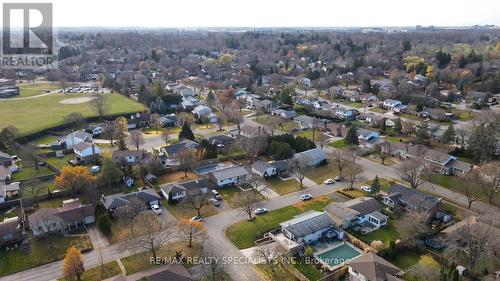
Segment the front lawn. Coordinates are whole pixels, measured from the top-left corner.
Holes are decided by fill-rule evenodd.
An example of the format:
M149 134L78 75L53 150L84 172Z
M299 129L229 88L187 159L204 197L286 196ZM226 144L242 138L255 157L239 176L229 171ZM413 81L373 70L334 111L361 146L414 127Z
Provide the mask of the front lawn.
M330 178L332 179L339 175L338 169L331 164L330 163L328 164L323 166L310 168L305 171L305 176L313 181L318 184L322 184L325 180Z
M379 178L380 188L381 191L387 191L390 187L390 186L394 184L395 182L396 181L385 178ZM367 181L362 185L366 185L371 186L371 183L372 185L374 179L372 179Z
M354 189L345 189L337 191L339 194L343 195L352 199L362 197L364 197L368 195L368 193L366 193L358 189L352 188Z
M184 219L188 219L192 217L197 215L197 211L193 208L189 202L181 202L174 204L167 204L166 200L162 200L162 205L166 207L166 208L177 220ZM210 203L207 203L201 210L200 214L204 217L208 217L214 215L218 213L217 208Z
M157 257L174 258L176 254L179 250L184 258L189 257L199 257L201 249L199 245L195 244L189 249L187 241L179 241L163 245L158 252ZM147 251L135 254L122 259L121 260L126 270L126 274L129 275L152 268L156 265L150 262L151 253ZM189 264L185 266L189 266Z
M244 191L235 186L226 186L228 187L224 187L217 190L221 195L222 196L224 201L232 208L238 208L238 207L235 196L239 193ZM260 201L266 199L260 193L257 193L256 199Z
M29 246L30 250L27 250L26 254L19 248L11 250L0 249L0 276L3 276L11 274L58 260L64 258L66 251L71 245L75 245L82 251L87 251L93 249L87 234L80 237L65 237L61 236L53 237L51 240L52 247L51 248L47 239L38 239L34 238L30 239Z
M319 138L317 138L319 134L323 134L323 133L317 130L315 131L314 136L314 140L313 137L313 131L310 129L306 130L301 130L296 133L296 136L298 136L302 137L307 138L314 141L318 139Z
M330 203L331 199L327 196L321 196L308 201L299 203L269 212L269 213L257 216L253 221L247 221L247 220L236 223L230 226L226 230L226 235L238 249L243 249L255 246L255 240L271 230L279 228L279 223L290 219L297 215L311 210L322 211L324 207Z
M274 178L267 179L266 182L272 189L280 195L283 195L301 190L300 187L300 183L294 179L281 180L281 179L277 177L272 177Z
M112 261L108 263L106 263L101 267L102 266L97 266L92 268L86 269L81 277L80 281L98 281L113 277L118 275L121 274L121 270L117 262L118 261ZM62 277L57 280L60 281L71 281L67 279L63 277Z
M338 148L341 149L346 148L350 145L343 139L335 141L329 143L328 145L334 148Z
M388 247L391 241L395 241L400 238L399 234L395 225L398 222L394 219L389 219L388 224L376 230L366 234L355 234L355 236L369 245L373 241L378 240L383 241L384 245L384 249Z
M289 132L293 129L298 128L298 124L296 123L292 120L286 120L276 116L268 115L262 115L255 119L255 121L266 126L276 128L285 132Z
M373 162L380 164L382 164L382 161L379 156L375 153L374 154L370 154L363 157ZM390 166L396 164L397 162L395 157L389 156L391 157L386 158L383 165L386 166Z
M59 136L49 135L45 135L32 141L33 144L38 145L45 144L49 144L56 141L60 138Z
M352 107L357 108L363 108L364 106L364 104L360 102L355 102L348 101L344 102L341 102L341 104Z
M373 108L369 109L369 111L380 113L385 113L388 111L382 108L376 107Z

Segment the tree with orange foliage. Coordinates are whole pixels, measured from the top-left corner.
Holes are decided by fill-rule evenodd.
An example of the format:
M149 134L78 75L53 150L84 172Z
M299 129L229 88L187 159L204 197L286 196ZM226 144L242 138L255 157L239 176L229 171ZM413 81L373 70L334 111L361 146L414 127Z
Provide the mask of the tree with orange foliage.
M207 231L206 229L201 222L197 221L191 221L187 219L183 219L177 224L177 228L182 235L184 236L189 243L188 247L192 247L192 243L194 239L195 240L202 238L205 234L206 236Z
M61 173L55 178L54 185L59 190L71 189L73 193L78 193L92 186L94 181L94 178L86 167L82 166L74 166L76 167L69 166L65 166L61 169Z
M75 246L71 246L67 251L66 257L64 258L63 265L63 275L66 280L75 280L73 279L79 280L84 272L85 271L83 263L83 257L80 252Z

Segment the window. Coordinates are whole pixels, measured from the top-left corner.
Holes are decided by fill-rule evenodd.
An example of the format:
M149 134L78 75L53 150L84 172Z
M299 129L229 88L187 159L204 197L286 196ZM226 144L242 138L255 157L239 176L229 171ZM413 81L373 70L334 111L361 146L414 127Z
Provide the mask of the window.
M11 233L7 234L6 234L2 236L2 240L7 241L9 241L13 239L13 234Z

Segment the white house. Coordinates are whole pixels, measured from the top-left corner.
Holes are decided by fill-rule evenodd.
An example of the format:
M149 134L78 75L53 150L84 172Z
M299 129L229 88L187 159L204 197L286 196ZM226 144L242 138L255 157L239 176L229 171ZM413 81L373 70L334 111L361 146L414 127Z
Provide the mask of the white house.
M195 180L178 183L171 183L160 185L160 189L163 196L168 200L168 199L179 201L183 199L187 196L189 192L194 193L206 193L215 187L208 179L204 178L200 178Z
M209 173L209 179L215 184L219 187L229 186L230 185L237 185L245 183L250 175L250 171L246 167L240 166L234 166L223 169L217 170Z
M402 101L390 99L387 99L383 101L383 106L385 109L392 110L397 106L403 103L400 102Z
M304 161L307 166L315 166L326 160L326 153L320 148L315 148L309 150L294 154L293 158L296 160L300 161Z
M211 109L208 107L203 105L199 105L192 110L192 114L197 118L202 119L206 118L210 123L216 123L218 119L217 118L216 114L213 113L212 109Z
M14 182L7 184L6 184L2 181L0 181L0 203L2 203L9 199L19 196L20 186L20 182Z
M83 142L92 142L93 138L93 135L80 130L71 133L59 141L61 144L65 144L67 149L71 149L75 147L77 145Z
M303 243L312 244L318 241L320 237L330 231L333 231L335 225L332 219L324 212L310 211L296 216L290 220L280 223L282 233L287 238L298 243ZM339 239L343 237L343 232L339 235ZM330 236L335 236L335 234L331 232Z
M367 197L361 197L343 202L334 202L325 207L325 211L330 214L335 223L340 227L345 228L351 227L355 230L365 233L375 230L387 224L389 217L381 213L382 205L378 201L373 198Z
M272 177L273 176L277 175L277 169L273 166L261 160L256 160L251 166L253 172L264 178Z
M96 145L92 143L84 142L82 142L73 147L73 149L76 160L79 162L84 162L93 160L99 156L100 154L100 148Z

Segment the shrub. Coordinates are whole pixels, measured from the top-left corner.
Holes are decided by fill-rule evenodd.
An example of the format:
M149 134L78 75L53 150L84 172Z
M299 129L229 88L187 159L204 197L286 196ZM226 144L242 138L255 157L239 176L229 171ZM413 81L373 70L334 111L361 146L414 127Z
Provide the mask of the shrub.
M99 228L102 233L108 236L111 234L111 222L109 217L107 214L103 214L97 217L97 224Z

